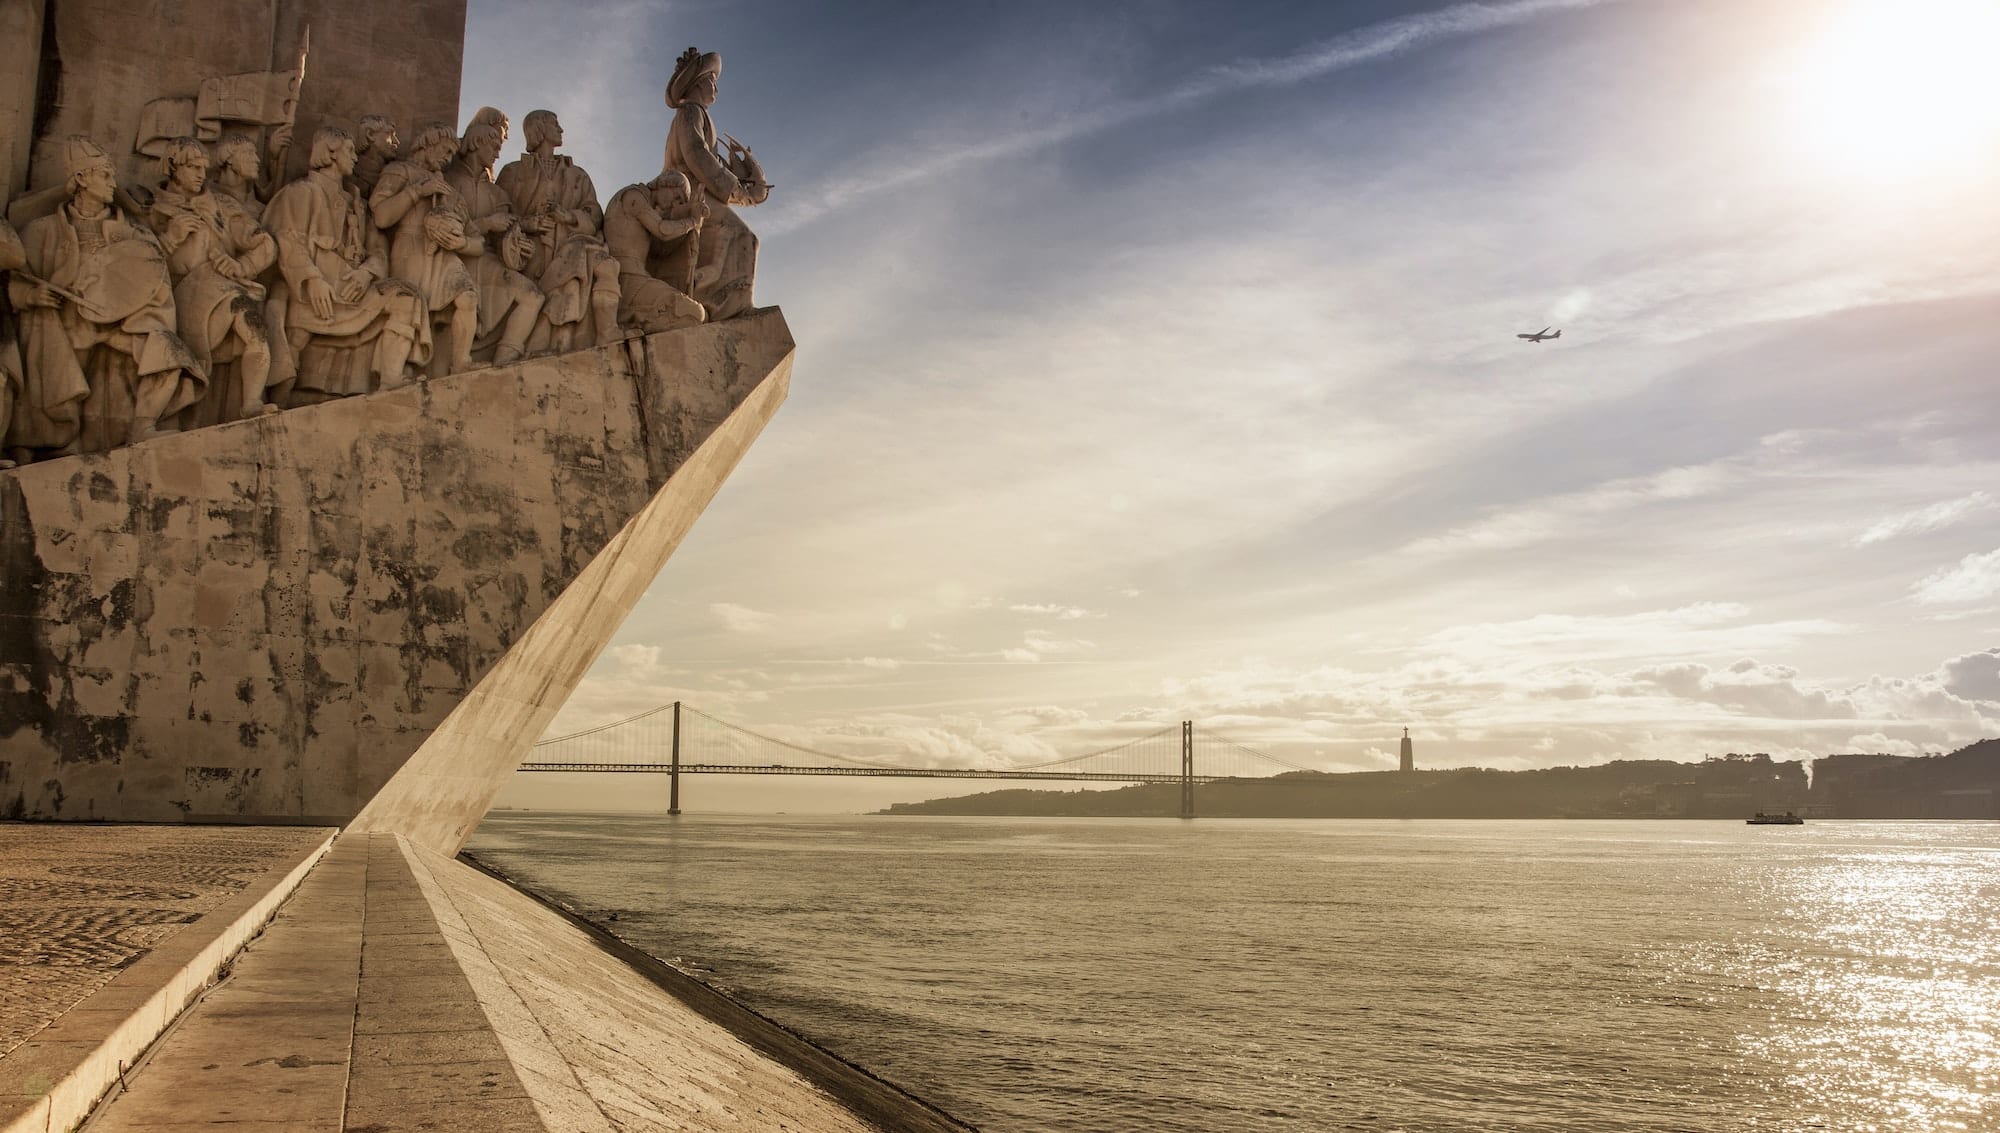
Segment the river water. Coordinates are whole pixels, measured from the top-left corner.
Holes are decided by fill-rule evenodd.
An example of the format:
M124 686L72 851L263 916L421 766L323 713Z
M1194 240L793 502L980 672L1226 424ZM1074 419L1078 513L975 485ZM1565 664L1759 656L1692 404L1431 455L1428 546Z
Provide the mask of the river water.
M990 1133L1390 1130L2000 1130L2000 823L1822 822L1791 828L1703 822L1495 822L661 817L500 813L489 817L467 849L527 886L563 900L626 938Z

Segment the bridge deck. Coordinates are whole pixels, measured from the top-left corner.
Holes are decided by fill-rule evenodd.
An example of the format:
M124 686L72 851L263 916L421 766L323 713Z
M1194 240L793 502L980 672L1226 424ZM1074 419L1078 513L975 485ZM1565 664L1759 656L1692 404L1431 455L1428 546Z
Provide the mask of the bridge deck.
M684 763L677 768L679 774L805 775L1018 780L1039 781L1102 781L1144 783L1180 783L1185 777L1177 773L1039 771L997 771L945 768L902 768ZM529 772L618 772L671 774L677 769L671 763L646 763L531 761L521 763L519 770ZM1196 775L1187 778L1196 783L1215 782L1230 776Z

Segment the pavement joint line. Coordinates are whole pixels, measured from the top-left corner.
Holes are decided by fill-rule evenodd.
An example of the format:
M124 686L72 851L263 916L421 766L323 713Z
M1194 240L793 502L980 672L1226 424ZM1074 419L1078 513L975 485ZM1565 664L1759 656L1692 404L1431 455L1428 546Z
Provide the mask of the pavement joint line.
M269 911L256 931L224 959L215 977L209 980L129 1064L120 1059L114 1084L95 1101L83 1117L73 1127L73 1133L89 1133L115 1100L126 1092L128 1075L136 1076L163 1050L167 1042L210 996L230 983L235 977L236 961L267 933L272 923L299 894L305 881L302 877L278 904ZM334 839L330 839L306 865L308 872L330 853Z

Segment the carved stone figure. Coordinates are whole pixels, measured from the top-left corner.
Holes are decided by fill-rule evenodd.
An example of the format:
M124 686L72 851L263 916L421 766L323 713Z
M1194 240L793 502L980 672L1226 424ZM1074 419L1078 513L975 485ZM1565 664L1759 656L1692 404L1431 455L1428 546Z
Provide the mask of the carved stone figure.
M752 206L766 201L771 188L750 151L728 135L718 135L708 108L717 100L722 61L718 53L703 54L691 47L681 56L666 91L666 103L676 112L666 142L664 170L681 171L705 199L708 213L699 237L693 295L703 305L711 321L734 317L751 310L758 239L731 206ZM717 147L727 143L726 158Z
M493 166L501 150L503 135L495 126L474 122L460 141L458 155L448 168L447 180L465 203L469 216L468 236L479 242L481 253L468 261L478 286L478 350L494 342L492 360L498 365L521 359L545 302L541 289L521 270L528 266L535 242L523 231L508 195L493 180Z
M206 380L197 361L177 335L173 290L164 255L152 232L113 204L116 188L111 160L102 148L81 135L67 138L62 149L71 201L54 213L34 221L23 234L26 273L15 273L9 283L10 298L19 312L25 386L10 426L9 445L57 454L108 449L153 435L162 419L199 400Z
M510 121L505 113L491 106L482 106L475 111L468 124L468 132L472 126L489 126L497 130L502 148L510 135Z
M254 221L260 219L265 202L271 199L278 187L279 174L290 147L290 126L280 126L274 131L271 143L271 162L267 165L261 162L256 141L248 135L234 132L226 134L215 144L211 189L238 202Z
M436 377L468 369L479 320L479 291L462 256L481 252L484 244L470 226L470 215L463 200L442 174L458 146L451 126L435 124L423 128L415 138L408 158L386 166L369 203L375 225L390 233L390 274L415 284L431 323L446 326L445 342L432 353L431 370Z
M364 199L371 196L385 166L401 154L401 142L394 123L386 116L371 114L362 117L359 122L360 141L352 181Z
M619 266L621 294L620 320L644 333L656 333L705 322L705 309L689 295L704 206L701 198L693 196L686 176L669 170L645 185L631 185L615 194L604 218L605 239Z
M17 335L10 312L0 304L0 445L4 445L16 404L20 397L23 384L23 373ZM25 251L18 235L4 218L0 218L0 278L21 272L26 268ZM0 469L13 468L17 462L0 447Z
M537 109L523 118L527 153L498 172L496 183L509 199L522 230L530 234L533 243L524 273L536 282L547 299L541 317L552 349L560 351L614 341L624 337L618 324L619 266L599 235L604 216L590 177L567 156L553 153L563 140L562 126L554 112Z
M208 191L205 184L209 161L206 151L192 137L169 141L160 165L165 178L153 198L149 219L168 257L180 335L209 377L204 398L183 413L182 427L194 427L250 417L278 409L264 398L271 363L271 348L263 304L267 289L257 280L277 259L276 244L239 203Z
M337 127L323 127L313 136L308 175L283 187L272 200L266 218L277 245L279 266L289 292L285 330L299 370L285 401L295 406L400 385L406 382L406 364L423 367L431 357L430 315L415 284L389 276L389 240L370 219L368 203L346 183L357 157L351 136Z

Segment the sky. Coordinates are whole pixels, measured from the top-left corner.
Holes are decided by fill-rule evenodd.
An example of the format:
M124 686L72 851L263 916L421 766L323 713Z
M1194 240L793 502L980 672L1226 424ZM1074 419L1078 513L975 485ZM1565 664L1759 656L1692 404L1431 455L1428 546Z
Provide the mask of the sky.
M757 301L781 306L799 346L790 397L553 724L554 735L674 702L806 746L917 765L1003 767L1074 754L1189 718L1309 768L1383 770L1408 726L1422 766L1524 768L1759 751L1790 760L1848 751L1935 753L2000 733L2000 81L1984 53L2000 36L2000 9L1982 0L1488 0L1482 3L698 3L470 0L461 108L553 109L603 198L657 172L669 117L660 91L687 45L724 55L716 125L753 146L776 190L745 218L762 237ZM967 790L962 782L708 778L684 786L689 809L846 810ZM657 805L665 785L521 776L502 805ZM1537 346L1514 337L1547 325L1564 336Z

